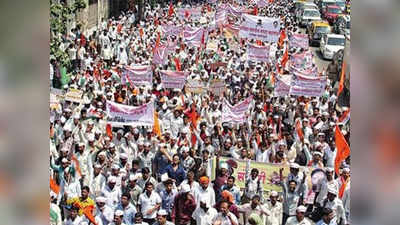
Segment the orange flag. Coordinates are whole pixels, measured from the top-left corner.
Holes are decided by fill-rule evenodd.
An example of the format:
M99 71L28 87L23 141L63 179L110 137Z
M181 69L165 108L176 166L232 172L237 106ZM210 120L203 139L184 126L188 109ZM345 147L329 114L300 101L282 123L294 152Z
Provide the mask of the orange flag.
M282 58L281 64L282 66L282 70L284 69L286 64L289 59L288 52L288 48L286 47L284 54Z
M50 176L50 189L57 194L59 194L60 188L57 184L55 180Z
M73 153L71 158L73 162L74 161L76 165L76 170L78 174L78 175L82 177L82 175L80 167L79 162L74 154Z
M344 192L346 188L347 184L349 180L350 179L345 180L342 176L340 178L342 182L342 184L339 190L339 198L342 199L343 197Z
M338 96L339 96L341 92L342 92L344 87L345 73L347 65L346 64L344 60L343 59L342 69L340 79L337 95Z
M302 140L304 139L304 136L300 121L300 119L296 121L296 130L297 134L301 141Z
M281 47L283 46L284 38L285 40L286 36L285 29L282 29L280 33L279 41L278 42L278 46Z
M340 130L339 126L337 125L336 124L335 135L335 140L337 151L335 162L335 171L338 176L339 174L339 168L343 160L344 161L350 154L350 148L346 140Z
M175 57L174 60L176 68L177 71L181 71L181 66L179 58Z
M252 15L257 15L258 14L258 10L257 6L255 6L252 13L254 14Z
M112 131L111 124L107 124L106 127L106 134L110 137L111 141L113 136L112 134Z
M172 2L171 0L169 7L168 15L169 17L173 15L174 11L173 4L172 6Z
M83 210L83 213L87 218L93 225L97 225L95 218L93 214L94 207L95 206L91 205L87 207L86 206Z
M142 28L139 28L139 33L141 38L143 38L143 35L144 33Z
M160 139L161 137L161 131L159 122L158 117L158 113L156 112L154 112L154 120L153 133L156 134Z

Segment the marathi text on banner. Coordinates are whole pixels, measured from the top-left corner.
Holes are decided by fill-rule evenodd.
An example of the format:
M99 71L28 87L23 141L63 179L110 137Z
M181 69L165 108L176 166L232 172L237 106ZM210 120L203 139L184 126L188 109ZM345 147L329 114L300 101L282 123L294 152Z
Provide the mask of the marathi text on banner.
M178 26L171 24L166 24L168 25L163 25L162 27L162 31L166 37L173 36L179 36L180 34L183 30L183 26Z
M309 39L307 35L305 34L292 34L289 39L289 46L292 47L297 47L299 48L308 49L309 45Z
M65 100L68 101L74 102L81 103L82 99L83 92L82 90L74 89L71 88L65 95Z
M126 66L123 71L122 76L121 82L124 86L127 82L134 84L135 85L152 85L152 76L153 74L151 66L145 65L139 65L135 66Z
M203 41L205 42L207 39L208 33L206 29L200 28L185 28L183 35L184 43L190 46L200 47Z
M154 122L154 102L150 102L141 106L131 106L119 104L109 101L107 101L106 105L108 117L108 122L113 125L119 126L123 125L138 126L153 126Z
M186 76L188 75L184 72L180 71L170 71L162 70L160 71L161 81L164 88L175 88L182 89L186 81Z
M168 63L168 53L169 51L167 47L165 46L159 46L155 51L153 57L153 64L157 64L164 65Z
M247 111L248 113L250 104L253 98L252 95L241 102L233 106L228 103L226 99L223 100L222 113L222 122L236 122L238 123L245 122L246 118L246 113Z
M280 34L280 22L278 18L272 18L249 15L244 13L242 17L243 21L240 26L239 36L242 38L247 38L264 41L269 42L277 42L279 38Z
M268 62L269 60L269 54L270 46L260 46L249 44L247 48L247 53L248 59L249 61L262 62Z
M320 97L324 93L326 85L326 81L327 82L325 77L313 77L305 76L298 74L295 73L292 78L291 86L289 95L305 96L312 97Z
M290 75L284 75L277 78L276 79L276 80L274 88L274 97L281 97L289 95L291 84L291 80L292 76Z
M186 90L189 92L196 94L200 94L204 93L207 89L202 81L198 80L187 80L186 86Z

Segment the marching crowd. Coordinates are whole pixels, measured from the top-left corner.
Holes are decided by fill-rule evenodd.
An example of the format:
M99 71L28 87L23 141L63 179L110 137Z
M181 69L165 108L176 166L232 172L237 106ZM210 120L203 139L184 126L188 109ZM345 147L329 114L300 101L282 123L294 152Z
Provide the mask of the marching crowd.
M184 225L228 225L249 224L253 225L336 224L350 224L350 156L340 163L339 173L335 171L336 156L335 133L338 127L348 142L350 136L349 121L339 122L349 108L338 106L336 93L338 80L328 80L324 94L320 97L289 96L283 97L273 97L274 77L289 73L287 67L277 66L283 57L285 48L289 49L289 56L308 50L288 46L288 36L301 32L291 10L294 4L292 0L269 1L264 7L255 8L257 2L233 1L200 2L184 4L145 6L143 19L138 22L136 10L124 12L118 17L105 20L90 34L75 28L65 35L53 34L59 49L68 53L71 63L66 69L70 77L67 83L62 80L62 61L50 56L50 88L63 90L76 89L83 91L82 102L60 100L59 107L50 109L50 224L61 225L95 224L100 225L167 225L171 224ZM280 18L280 27L288 33L281 46L276 43L260 43L270 45L272 60L266 63L246 61L246 45L258 41L241 39L237 37L227 38L224 25L240 24L240 17L230 15L223 25L215 26L215 12L224 4L229 4L243 11L260 16ZM108 126L106 101L133 106L139 106L154 100L160 129L157 134L153 126ZM208 90L201 94L191 93L185 90L163 88L159 70L186 71L189 79L207 82L216 78L224 81L226 89L220 97ZM206 28L209 32L207 40L217 42L217 51L210 50L185 44L180 35L164 35L162 26L167 24ZM260 170L251 167L251 161L290 166L286 177L280 169L279 184L282 192L263 190L259 177ZM130 65L151 65L153 73L152 85L139 86L120 83L124 68ZM232 106L251 96L253 96L245 123L221 123L222 102L225 98ZM157 44L176 42L175 48L169 50L168 61L165 65L153 63L154 48ZM237 158L248 162L244 190L235 185L237 177L233 176ZM323 177L319 183L309 186L303 167L323 170ZM201 8L201 22L189 15L179 16L177 12L178 7ZM316 194L312 203L305 201L310 189ZM226 62L222 67L211 66L216 62ZM227 162L219 162L222 156L232 158Z

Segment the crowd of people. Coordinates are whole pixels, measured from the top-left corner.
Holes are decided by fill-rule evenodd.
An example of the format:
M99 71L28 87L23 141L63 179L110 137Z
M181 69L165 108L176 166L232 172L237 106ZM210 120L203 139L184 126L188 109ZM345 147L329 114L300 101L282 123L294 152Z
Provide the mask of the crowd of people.
M217 1L213 3L202 1L149 6L145 3L143 20L137 21L136 10L124 12L118 17L105 20L91 33L74 28L66 34L55 34L60 49L68 53L71 64L65 68L71 79L64 83L61 73L63 62L52 55L50 61L50 88L67 92L70 88L84 91L81 102L60 100L59 106L50 109L50 223L57 225L95 224L100 225L167 225L171 224L184 225L228 225L249 224L253 225L336 224L350 224L350 157L341 163L339 173L335 172L336 147L335 142L335 129L339 128L348 141L350 135L349 122L337 122L349 108L339 106L337 102L337 81L330 80L322 97L287 96L274 98L273 78L281 75L275 65L282 59L286 47L290 55L308 50L288 46L288 39L292 34L301 32L291 10L294 5L292 0L268 1L265 7L256 7L257 1ZM215 26L215 14L223 4L229 4L247 13L268 17L281 18L281 29L285 29L288 37L283 40L283 45L264 42L260 45L270 45L272 60L268 62L253 62L246 59L246 45L258 40L247 40L237 37L227 38L225 26L240 24L240 17L231 14L221 26ZM153 126L110 126L107 122L107 101L132 106L139 106L154 100L161 133L156 133ZM169 89L162 86L159 70L177 70L189 72L188 78L207 83L215 77L225 82L226 89L220 97L208 90L201 94L191 93L184 89ZM185 44L180 34L166 36L163 32L163 24L202 27L209 31L207 41L216 41L217 51L210 50ZM280 175L281 192L266 190L260 185L259 170L251 167L251 162L258 162L289 166L290 170L287 176ZM233 105L253 95L245 123L221 122L222 104L224 99ZM125 67L132 65L151 65L153 73L152 85L132 85L120 83ZM233 162L238 159L247 161L250 165L246 172L245 188L238 188L233 163L220 162L220 157L229 157ZM154 47L160 43L177 43L168 53L168 64L153 64ZM303 167L323 170L323 179L316 185L309 187ZM201 22L187 15L181 16L177 14L177 8L201 8ZM312 189L316 194L313 204L305 203L307 192ZM300 138L295 124L300 124L304 136ZM211 66L216 62L225 62L224 66ZM284 66L283 73L290 73Z

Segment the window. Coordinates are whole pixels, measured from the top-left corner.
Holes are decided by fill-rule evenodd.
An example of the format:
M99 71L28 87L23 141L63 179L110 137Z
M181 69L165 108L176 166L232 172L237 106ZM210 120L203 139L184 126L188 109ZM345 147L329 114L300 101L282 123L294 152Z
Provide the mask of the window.
M345 44L345 39L341 38L334 38L332 37L328 39L328 43L326 44L331 45L339 45L344 46Z

